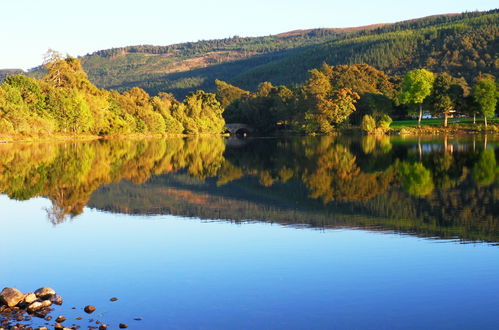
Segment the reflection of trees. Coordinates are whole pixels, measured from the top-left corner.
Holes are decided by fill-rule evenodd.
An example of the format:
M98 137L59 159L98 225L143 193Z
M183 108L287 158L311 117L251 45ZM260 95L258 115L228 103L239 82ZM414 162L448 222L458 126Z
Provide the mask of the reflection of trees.
M402 185L406 191L410 194L414 196L421 197L425 196L431 193L434 189L434 185L431 173L422 163L415 163L401 162L399 165L399 171L401 179Z
M485 186L492 184L496 179L498 171L495 155L493 149L487 149L483 151L478 160L473 167L472 171L473 175L473 178L478 185Z
M137 141L104 141L89 143L66 144L6 145L0 146L0 192L8 194L11 198L24 200L38 196L47 196L52 202L52 207L47 210L49 220L55 224L61 223L68 217L73 217L82 213L92 194L101 185L126 179L136 183L143 183L153 175L185 169L189 174L203 179L217 174L223 162L224 142L222 138L198 138L188 139L145 140Z
M351 209L355 204L356 210L398 219L400 228L407 225L401 219L421 220L419 227L434 225L439 226L462 221L462 226L476 226L477 219L489 219L497 199L497 164L493 149L474 152L459 146L450 150L437 147L419 156L414 148L392 144L387 137L379 138L369 136L361 140L328 136L317 138L275 139L256 139L236 148L226 148L222 137L175 138L160 140L116 140L87 143L33 144L0 144L0 192L22 201L37 196L45 196L52 201L52 208L47 210L50 221L56 224L81 213L96 189L105 184L116 183L124 179L140 185L156 174L180 172L185 178L196 177L196 183L211 177L217 177L213 182L218 190L236 180L251 182L260 188L258 195L263 199L273 198L285 202L287 192L291 196L301 195L299 204L315 203L312 208L322 205L338 209L340 204ZM490 228L497 228L497 222L491 222Z
M390 141L390 137L386 135L366 135L362 137L361 143L362 149L365 154L381 153L382 154L388 153L392 149L392 145Z
M359 168L356 163L356 157L343 145L331 143L329 146L324 146L318 149L316 165L313 170L305 172L303 176L303 180L311 192L310 196L313 198L320 198L325 202L329 202L333 200L346 201L355 201L368 200L386 190L391 179L388 171L384 172L364 173Z

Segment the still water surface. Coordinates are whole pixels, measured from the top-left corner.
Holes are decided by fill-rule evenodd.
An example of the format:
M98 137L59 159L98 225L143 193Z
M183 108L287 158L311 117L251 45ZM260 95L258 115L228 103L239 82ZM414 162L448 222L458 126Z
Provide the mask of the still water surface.
M126 323L133 329L205 328L366 329L406 328L423 329L495 329L499 323L499 244L497 140L482 137L418 139L325 137L240 140L212 138L122 141L63 144L0 144L0 224L2 240L1 284L29 291L45 285L55 288L66 300L56 313L68 316L68 324L91 325L81 307L92 303L98 310L90 317L117 328L117 323ZM116 295L118 302L108 302Z

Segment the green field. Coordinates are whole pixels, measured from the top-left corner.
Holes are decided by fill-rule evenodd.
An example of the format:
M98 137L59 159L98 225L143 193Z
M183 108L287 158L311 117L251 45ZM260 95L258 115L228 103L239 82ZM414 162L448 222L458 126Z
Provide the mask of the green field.
M417 119L413 120L405 120L393 121L390 127L394 128L411 127L417 127L418 123ZM443 126L443 118L433 118L431 119L423 119L421 123L422 126ZM473 124L473 118L448 118L448 124L450 125L458 123L461 124ZM499 118L493 118L488 120L488 124L499 124ZM482 125L484 122L483 118L476 118L476 125Z

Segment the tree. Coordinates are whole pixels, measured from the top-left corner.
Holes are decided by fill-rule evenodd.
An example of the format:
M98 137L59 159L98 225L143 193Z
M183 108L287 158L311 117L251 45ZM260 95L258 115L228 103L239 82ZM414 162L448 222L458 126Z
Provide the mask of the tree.
M491 76L487 75L479 78L476 83L473 89L473 97L478 106L478 110L484 117L485 126L487 129L487 117L493 117L494 113L496 107L498 94L495 79Z
M250 93L237 87L220 80L215 80L216 90L216 97L219 102L224 109L231 105L235 100L240 99L242 95L248 95Z
M413 103L414 104L419 104L418 127L421 127L422 111L422 104L425 99L431 94L432 87L434 79L434 74L428 70L422 69L417 69L409 72L404 76L402 83L401 91L399 95L399 101L403 104Z
M305 130L310 133L329 133L334 129L334 125L340 124L350 116L356 109L354 105L359 98L359 95L348 88L342 88L338 90L333 90L331 83L325 74L318 70L314 69L309 72L310 76L303 88L304 96L304 104L307 110L304 115Z
M432 113L437 116L444 115L444 127L447 127L447 119L451 112L455 110L455 103L452 97L451 91L452 85L452 77L446 73L442 73L437 76L434 81L432 91L430 97L429 96L431 107Z

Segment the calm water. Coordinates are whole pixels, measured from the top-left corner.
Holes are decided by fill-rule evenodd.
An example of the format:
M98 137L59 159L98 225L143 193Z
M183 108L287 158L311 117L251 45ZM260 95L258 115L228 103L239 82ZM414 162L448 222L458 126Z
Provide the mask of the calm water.
M97 319L116 328L118 323L127 323L131 329L252 329L256 328L313 329L496 329L499 322L499 244L498 169L499 145L497 139L480 137L423 139L329 137L238 140L217 138L117 141L63 144L1 144L0 151L0 218L2 259L0 266L0 284L29 291L45 285L55 288L66 300L53 314L67 316L66 326L75 323L85 328ZM81 309L88 304L96 305L97 311L89 317ZM109 302L110 297L119 297L118 302Z

